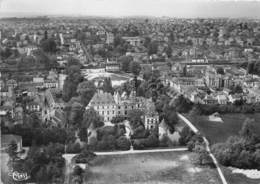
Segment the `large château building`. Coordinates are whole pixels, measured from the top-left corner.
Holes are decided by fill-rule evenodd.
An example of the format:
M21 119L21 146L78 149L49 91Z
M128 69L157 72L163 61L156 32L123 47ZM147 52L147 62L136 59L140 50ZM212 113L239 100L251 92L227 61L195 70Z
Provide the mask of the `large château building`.
M140 110L144 112L144 119L145 127L148 129L154 128L158 125L159 121L159 117L158 114L153 107L154 105L151 99L147 99L143 97L137 97L135 91L132 91L129 96L125 92L121 95L117 92L114 93L114 95L99 90L97 93L96 92L86 108L91 108L91 107L98 112L100 116L104 118L104 121L111 121L114 117L119 116L125 116L127 117L130 111L133 110Z

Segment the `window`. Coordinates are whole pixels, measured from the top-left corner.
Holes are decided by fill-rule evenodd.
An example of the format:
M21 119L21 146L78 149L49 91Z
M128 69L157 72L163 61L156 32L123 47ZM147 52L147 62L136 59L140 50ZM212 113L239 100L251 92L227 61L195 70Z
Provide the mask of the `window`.
M102 111L102 115L104 115L104 111Z
M109 115L109 111L107 111L107 115Z

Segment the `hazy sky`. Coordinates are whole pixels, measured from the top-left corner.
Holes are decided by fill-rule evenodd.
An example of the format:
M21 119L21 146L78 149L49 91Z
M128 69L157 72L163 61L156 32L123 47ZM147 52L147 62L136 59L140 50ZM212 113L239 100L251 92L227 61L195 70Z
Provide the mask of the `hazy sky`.
M260 1L240 1L234 0L232 1L222 0L150 0L0 0L0 16L6 16L41 15L55 14L62 15L95 15L106 16L104 15L117 16L142 15L158 16L189 17L254 17L260 18Z

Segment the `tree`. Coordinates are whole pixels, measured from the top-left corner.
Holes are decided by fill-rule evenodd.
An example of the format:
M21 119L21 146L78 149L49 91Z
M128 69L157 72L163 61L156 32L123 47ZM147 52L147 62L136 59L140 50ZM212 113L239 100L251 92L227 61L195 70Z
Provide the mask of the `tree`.
M246 119L239 133L239 136L232 136L228 138L226 142L213 145L212 150L214 154L218 160L222 165L235 167L245 169L255 169L260 168L260 164L258 159L258 155L260 143L259 135L253 133L254 129L252 125L252 120L248 119Z
M57 51L57 47L56 43L54 39L50 38L51 39L44 40L41 42L41 46L43 50L44 51L50 53L56 53Z
M166 47L165 51L168 57L170 58L172 55L172 49L169 45L168 47Z
M86 110L83 117L82 127L88 128L88 127L92 125L95 128L102 127L104 125L103 120L103 118L99 115L97 111L96 111L92 108L90 108Z
M96 156L96 154L92 152L86 148L82 150L80 154L76 155L74 158L76 163L88 163L93 160Z
M247 73L249 74L253 74L254 72L254 62L248 62L247 69Z
M83 81L83 77L81 75L80 71L80 67L78 66L73 65L69 67L68 66L67 73L68 75L65 80L62 93L62 97L65 102L68 102L72 97L77 95L77 87L79 83Z
M171 132L173 132L175 130L175 126L178 122L178 118L174 108L173 107L168 105L167 103L163 108L162 116L165 122L169 127Z
M74 66L76 66L81 67L82 65L79 60L74 57L69 57L67 60L66 68L68 71L69 67Z
M144 43L144 45L147 49L148 48L151 42L151 38L149 37L145 37L144 40L145 38Z
M17 153L15 152L17 152L17 148L18 148L17 144L13 139L8 146L7 151L8 154L10 158L14 159L16 157Z
M223 73L225 73L223 68L222 67L218 67L217 69L217 73L223 75L225 74Z
M239 133L239 135L247 139L251 139L252 138L254 134L253 132L254 128L252 124L252 123L254 120L247 118L244 122L242 127Z
M86 128L80 128L79 133L78 135L81 141L88 142L88 129Z
M116 35L114 39L114 47L117 47L125 43L125 41L120 37L122 36Z
M81 99L82 102L84 106L87 106L89 102L93 96L95 94L96 90L95 84L91 81L83 81L85 82L80 83L77 88L77 93L80 95Z
M139 63L137 62L132 61L130 64L130 71L136 76L138 76L141 70L141 67Z
M179 95L178 97L171 102L171 106L175 108L177 112L186 113L190 111L192 107L192 105L193 105L191 101L190 101L182 95Z
M154 41L150 43L148 47L148 55L152 55L157 53L158 49L158 43Z
M146 82L147 81L152 77L153 73L153 71L148 69L149 70L145 70L143 74L143 78Z
M201 150L200 150L197 152L198 156L198 164L201 165L212 165L214 164L210 156L209 157L209 153L205 150L205 148Z
M77 153L81 152L81 148L79 143L75 142L76 143L69 143L67 146L66 152L69 153Z
M111 123L116 124L123 122L126 118L123 116L116 116L112 118Z
M129 140L124 136L119 137L116 141L116 145L117 149L122 150L129 150L130 148L130 144L131 146L130 140Z
M130 64L133 60L134 59L130 56L123 56L118 59L121 64L122 70L125 72L130 72Z
M23 167L28 169L32 178L33 179L37 181L37 183L53 183L54 181L61 180L63 171L65 164L65 159L61 156L60 147L59 145L54 144L52 145L40 147L34 147L36 146L31 147L29 151Z
M83 114L85 109L83 105L77 102L74 102L71 106L70 114L69 116L69 120L70 124L71 124L75 127L79 128L81 127L81 123L83 119Z
M179 141L180 145L187 145L187 144L195 134L194 133L188 126L186 126L181 130L180 134L180 138Z
M81 176L84 172L84 170L79 166L75 166L73 170L73 175L76 175Z
M235 85L231 86L231 92L229 93L234 94L236 94L243 93L243 88L239 85L237 85L233 86Z
M98 150L115 150L116 146L116 141L115 136L111 135L104 135L102 138L102 140L98 142L97 147Z
M114 92L114 88L113 90L111 79L109 78L105 78L103 84L102 89L105 93L106 92L113 94Z
M142 118L141 118L143 114L143 112L139 110L133 110L129 111L128 115L131 127L134 128L138 127L139 125L143 125L142 122Z

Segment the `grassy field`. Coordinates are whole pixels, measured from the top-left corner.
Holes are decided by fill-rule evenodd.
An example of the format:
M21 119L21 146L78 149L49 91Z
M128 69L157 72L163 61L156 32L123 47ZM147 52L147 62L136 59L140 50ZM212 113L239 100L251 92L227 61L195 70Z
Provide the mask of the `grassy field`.
M224 122L225 123L213 122L212 122L208 120L208 116L204 116L190 117L186 116L209 140L212 144L226 141L228 137L234 135L238 135L239 132L246 118L251 118L255 119L254 124L255 129L255 133L260 134L260 114L258 113L256 114L229 114L221 115L221 117ZM260 180L252 179L246 177L245 175L241 174L233 174L230 169L226 168L227 167L222 167L222 170L229 184L260 184Z
M227 167L223 167L221 168L224 173L225 176L228 183L231 184L260 184L260 179L251 179L246 177L245 175L241 174L233 174L230 169L226 168Z
M204 116L190 117L187 116L190 121L208 138L211 143L223 142L230 136L234 135L238 135L239 132L246 118L251 118L255 119L254 125L255 129L255 133L260 134L260 114L258 113L256 114L229 114L221 115L222 120L223 119L224 123L214 122L212 122L208 120L208 116Z
M186 152L164 152L162 153L153 153L135 154L121 155L99 156L95 159L92 166L90 166L89 170L86 174L85 181L89 184L113 184L129 183L142 184L157 184L159 183L164 184L168 183L175 184L219 184L221 183L218 175L216 169L207 167L200 167L193 164L192 158L194 158L194 153Z

